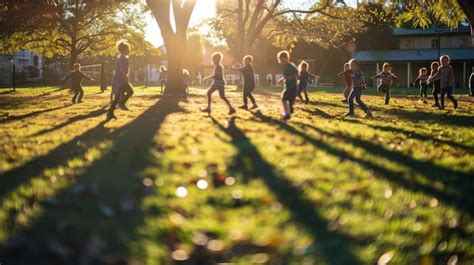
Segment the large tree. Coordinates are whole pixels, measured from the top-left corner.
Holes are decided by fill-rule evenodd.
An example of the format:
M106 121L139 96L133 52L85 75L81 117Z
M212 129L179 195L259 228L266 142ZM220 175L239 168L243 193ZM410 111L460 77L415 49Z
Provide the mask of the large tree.
M464 12L467 17L467 18L470 23L471 30L471 34L474 38L474 24L473 26L474 20L474 2L471 0L458 0L457 2Z
M283 0L272 0L268 1L256 0L239 0L235 1L218 1L217 10L217 16L209 21L214 30L216 37L224 39L235 57L240 58L245 54L253 52L259 42L269 42L282 47L287 47L303 38L309 42L314 42L326 46L332 46L346 37L348 32L356 31L360 28L354 19L353 10L335 0L327 0L315 1L306 9L291 9Z
M182 79L183 77L182 72L185 53L187 49L187 33L191 16L195 6L196 0L148 0L146 1L154 16L159 26L166 50L168 65L168 73L165 94L169 95L181 94L185 95L186 93ZM174 21L170 21L173 16Z
M17 3L10 1L6 4L9 21L19 21L19 25L11 25L6 34L0 35L0 39L7 44L10 53L21 49L29 49L50 57L54 56L68 58L71 65L75 63L80 55L109 55L116 52L113 49L115 42L121 39L132 39L136 42L145 43L143 30L145 26L143 5L141 5L139 0L120 1L114 0L45 0L41 1L21 0Z
M57 55L68 57L71 65L75 63L80 55L86 52L94 54L100 54L114 46L115 42L122 38L126 38L136 32L140 32L144 26L143 20L140 16L140 12L127 12L132 0L125 4L114 0L76 0L70 1L54 0L51 4L51 8L54 12L57 19L53 22L55 26L48 44L48 51Z

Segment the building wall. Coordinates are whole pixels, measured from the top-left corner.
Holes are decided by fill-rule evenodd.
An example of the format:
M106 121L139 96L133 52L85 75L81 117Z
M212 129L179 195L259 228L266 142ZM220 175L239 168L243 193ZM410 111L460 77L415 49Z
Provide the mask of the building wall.
M428 49L437 48L437 42L439 42L439 36L431 36L423 37L419 36L417 37L400 37L399 48L402 49ZM457 48L474 47L472 42L472 38L467 35L457 35L453 36L441 36L441 48Z

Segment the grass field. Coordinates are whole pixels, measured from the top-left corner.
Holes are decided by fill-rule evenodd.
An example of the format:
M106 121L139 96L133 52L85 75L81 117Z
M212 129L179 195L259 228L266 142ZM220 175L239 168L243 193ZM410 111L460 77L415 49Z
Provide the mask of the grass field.
M474 260L474 105L468 100L460 101L460 109L454 110L449 102L446 109L441 111L419 102L413 97L395 97L390 106L384 106L382 95L366 95L363 99L374 112L374 118L365 119L361 110L356 108L357 118L342 118L348 111L339 93L311 92L312 104L297 104L295 114L289 122L281 122L279 95L272 89L257 90L258 112L239 111L230 117L216 93L213 114L209 116L198 111L205 106L204 90L192 88L189 99L159 98L156 88L138 89L129 103L130 111L116 111L118 119L105 123L108 93L98 94L98 88L87 87L83 103L71 105L68 91L50 87L0 93L0 264L209 264L224 263L249 264L473 264ZM228 95L235 106L241 103L241 94L231 90Z

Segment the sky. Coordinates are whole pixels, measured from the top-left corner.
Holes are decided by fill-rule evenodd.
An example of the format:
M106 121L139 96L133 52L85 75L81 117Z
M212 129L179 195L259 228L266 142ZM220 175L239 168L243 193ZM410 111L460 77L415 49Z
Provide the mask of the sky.
M191 18L190 25L193 26L199 23L208 18L215 16L215 0L197 0L196 5ZM147 27L145 30L146 35L146 39L151 42L154 46L158 47L164 44L163 42L159 28L154 18L150 15L147 19ZM309 8L316 0L285 0L285 4L293 8ZM347 4L355 6L358 0L346 0ZM227 0L230 1L238 1L236 0Z

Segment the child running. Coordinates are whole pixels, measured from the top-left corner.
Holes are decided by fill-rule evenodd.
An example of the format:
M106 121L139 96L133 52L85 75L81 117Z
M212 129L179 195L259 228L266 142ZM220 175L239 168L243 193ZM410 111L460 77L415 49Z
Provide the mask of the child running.
M117 48L120 55L116 63L115 74L113 78L111 97L111 103L110 108L107 114L107 120L116 119L114 111L117 105L124 110L128 110L125 104L128 100L133 94L133 88L129 81L129 58L130 48L129 44L124 41L120 41L117 45Z
M314 80L318 78L317 76L313 74L308 71L308 63L304 61L302 61L299 66L298 68L299 72L299 80L297 94L301 101L303 102L303 98L301 95L302 91L304 93L305 99L304 101L306 105L307 104L309 103L309 100L307 92L307 87L310 79Z
M166 66L162 65L159 69L160 77L160 85L161 89L160 93L163 94L164 87L166 86L167 80L167 70Z
M349 109L349 113L345 116L350 117L355 117L354 108L354 97L358 104L365 112L367 117L373 117L370 111L365 104L361 99L363 89L366 87L364 74L360 70L359 62L355 59L351 59L349 62L350 66L350 70L352 71L352 88L348 99Z
M213 75L207 76L203 80L213 79L212 85L207 92L208 104L207 108L200 110L203 112L211 113L211 108L212 94L217 90L222 100L228 105L229 109L229 116L236 112L228 100L225 95L225 83L224 79L223 66L221 65L221 61L223 57L222 53L217 52L212 55L212 60L215 67Z
M441 89L440 85L441 81L438 79L439 80L431 81L429 82L433 85L432 93L435 103L431 106L440 108L439 97L437 96L441 93ZM436 61L431 64L431 74L429 78L429 81L439 70L439 63Z
M183 84L185 88L186 94L189 95L189 84L190 78L189 71L187 69L183 69Z
M82 81L84 78L90 80L90 81L94 81L94 79L89 77L82 72L81 70L81 66L79 63L75 63L73 67L74 67L74 71L73 71L68 75L60 80L60 81L64 81L70 79L71 79L72 87L73 92L74 90L74 95L72 99L72 103L81 103L82 101L83 96L84 92L82 88Z
M344 79L346 86L343 92L344 98L346 98L341 101L345 103L349 102L348 101L348 98L351 91L352 85L352 74L349 63L345 63L344 66L344 71L339 73L338 72L338 77L344 77Z
M253 59L252 55L248 55L243 58L243 61L244 65L242 66L234 66L230 69L234 70L241 71L244 77L243 100L243 105L238 108L240 108L246 110L248 109L248 100L249 98L252 103L252 107L249 109L254 109L258 108L255 99L251 93L255 88L255 83L254 70L252 65Z
M385 93L385 104L388 105L390 100L391 86L392 88L393 81L398 80L398 77L394 75L391 71L391 67L389 63L388 64L387 62L383 64L383 71L381 72L377 75L373 77L372 78L372 79L376 79L376 78L380 79L380 82L377 88L379 92Z
M297 91L297 84L298 70L296 66L290 61L290 56L288 51L280 51L277 56L279 64L283 66L283 77L277 82L280 83L285 82L284 90L282 92L282 102L284 111L282 115L282 119L286 120L290 119L293 112L293 105L296 97Z
M416 82L419 82L420 88L420 101L423 101L425 104L426 102L428 85L428 80L429 76L427 74L427 68L425 67L419 69L419 75L413 83L415 86Z
M428 79L431 82L438 80L440 80L441 95L440 102L440 109L444 109L444 96L447 95L447 98L451 100L453 104L455 110L458 106L458 101L453 97L454 77L454 70L450 63L450 59L448 55L443 55L440 59L441 65L437 73L436 73Z

